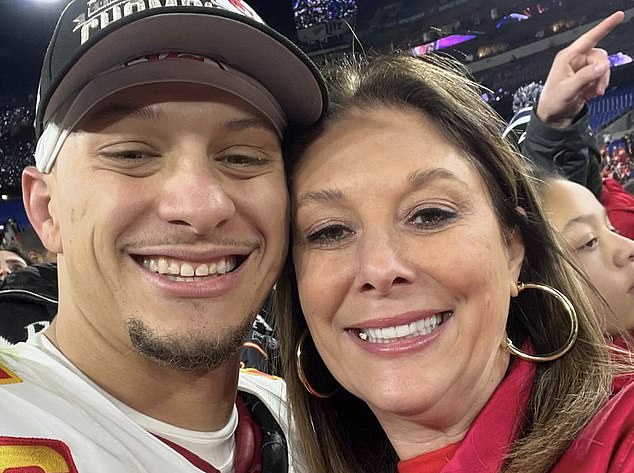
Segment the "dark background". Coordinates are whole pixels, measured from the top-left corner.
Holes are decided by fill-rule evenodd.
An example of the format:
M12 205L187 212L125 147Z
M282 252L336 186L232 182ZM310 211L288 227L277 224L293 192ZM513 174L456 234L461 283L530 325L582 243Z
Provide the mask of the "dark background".
M30 94L36 93L40 68L44 53L57 19L67 0L0 0L0 105L23 100ZM252 0L248 2L268 24L292 39L296 36L291 0Z
M246 0L264 19L269 25L297 43L321 66L338 63L341 59L361 52L404 50L423 44L428 44L452 34L470 34L474 40L441 50L474 70L474 77L483 87L483 96L506 121L513 116L513 92L523 85L544 80L555 55L566 44L550 40L563 32L569 42L573 37L566 31L597 21L618 9L626 11L626 22L614 30L599 46L611 53L622 52L634 58L634 0L357 0L357 14L345 16L345 21L333 21L296 33L293 11L294 0ZM8 202L2 202L2 197L19 200L22 168L33 163L35 140L33 127L35 99L42 60L57 19L69 0L0 0L0 218ZM601 132L634 106L634 62L614 69L610 87L629 87L616 104L603 102L605 110L596 108L594 130ZM351 0L324 0L307 13L323 21L325 10L330 14L340 11L329 7L339 5L344 7ZM517 52L524 47L539 40L541 45L530 54ZM633 129L634 112L616 128ZM507 60L497 65L487 62L503 51ZM518 12L526 17L526 22L509 21Z

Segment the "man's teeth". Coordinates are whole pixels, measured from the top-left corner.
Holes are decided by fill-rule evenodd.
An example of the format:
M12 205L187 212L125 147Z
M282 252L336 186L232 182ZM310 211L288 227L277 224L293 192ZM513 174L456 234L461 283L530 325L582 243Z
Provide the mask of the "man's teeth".
M171 276L175 276L177 281L181 281L183 277L193 280L195 276L201 277L221 275L232 271L236 266L236 256L226 256L208 263L196 264L188 263L162 257L144 257L142 263L144 267L155 273Z
M424 319L412 322L408 324L382 328L375 328L359 329L358 333L358 337L363 340L370 343L388 343L403 339L426 335L430 334L438 328L443 322L445 315L450 315L450 312L443 312Z

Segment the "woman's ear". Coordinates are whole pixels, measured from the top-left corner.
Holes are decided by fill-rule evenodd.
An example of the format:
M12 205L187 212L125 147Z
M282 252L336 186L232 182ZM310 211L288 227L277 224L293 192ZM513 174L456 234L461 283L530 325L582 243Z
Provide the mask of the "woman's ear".
M516 297L518 294L517 283L520 275L525 254L525 248L523 239L518 229L514 229L506 233L505 237L507 248L509 273L511 293L511 297Z
M507 246L509 273L511 279L510 284L511 297L516 297L519 292L517 286L525 255L525 247L522 235L519 228L515 227L510 230L505 231L504 238ZM523 218L527 218L527 211L522 207L519 206L514 209Z
M34 229L45 247L52 252L58 254L62 253L62 247L58 221L54 211L54 205L52 205L52 188L54 185L54 176L50 174L45 174L36 169L33 165L24 169L22 176L23 201L27 215Z

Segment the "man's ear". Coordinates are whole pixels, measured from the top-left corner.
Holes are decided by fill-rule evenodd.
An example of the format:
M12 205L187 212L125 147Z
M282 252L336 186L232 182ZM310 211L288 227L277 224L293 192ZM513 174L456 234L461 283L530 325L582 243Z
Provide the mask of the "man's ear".
M29 166L24 169L22 176L23 201L27 215L34 229L45 247L50 251L57 254L63 253L58 221L52 203L52 191L51 186L54 185L53 178L50 174L45 174L39 171L33 166Z
M28 252L27 256L32 264L39 263L45 263L44 259L41 254L34 250L32 250Z

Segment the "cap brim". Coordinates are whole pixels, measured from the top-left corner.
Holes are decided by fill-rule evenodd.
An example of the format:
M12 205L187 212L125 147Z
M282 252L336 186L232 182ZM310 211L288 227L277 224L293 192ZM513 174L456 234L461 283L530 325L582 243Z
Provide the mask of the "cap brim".
M38 131L60 106L97 75L111 68L145 55L163 52L185 52L213 58L228 64L257 80L273 94L286 114L290 126L309 126L319 120L327 106L327 94L324 82L311 60L294 44L271 28L237 14L217 9L212 13L191 7L170 8L170 13L153 14L151 10L144 17L135 16L134 20L120 19L114 29L107 28L94 36L82 51L77 52L78 60L67 65L67 70L57 74L61 79L49 88L54 91L50 98L40 97L44 110L38 110Z

